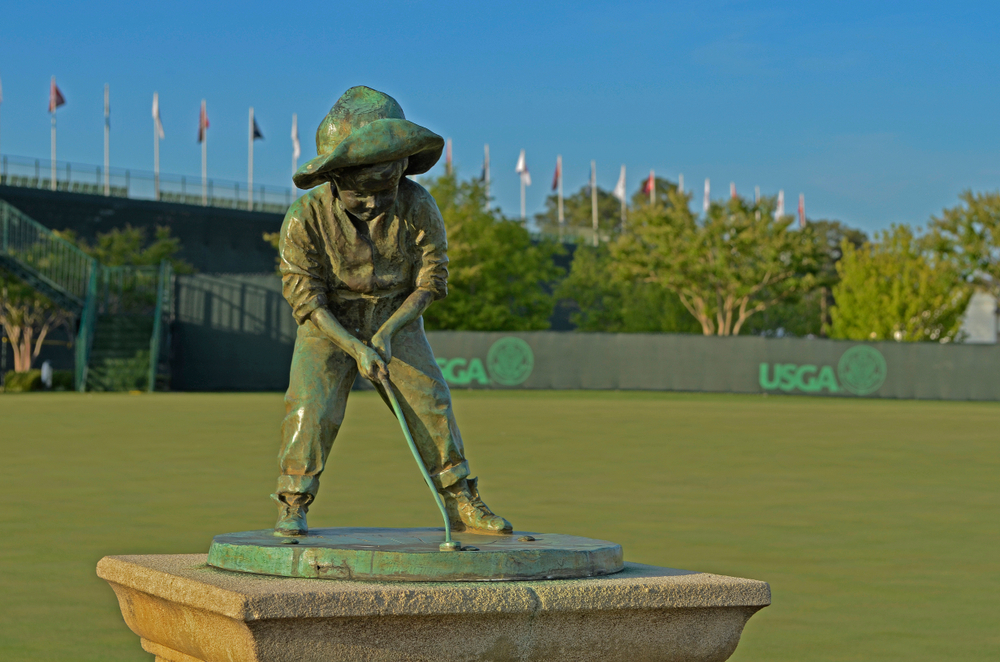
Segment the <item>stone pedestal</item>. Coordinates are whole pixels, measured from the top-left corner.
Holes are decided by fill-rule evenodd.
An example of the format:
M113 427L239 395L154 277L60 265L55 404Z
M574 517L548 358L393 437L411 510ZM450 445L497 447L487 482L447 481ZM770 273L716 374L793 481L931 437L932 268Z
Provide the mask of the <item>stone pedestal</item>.
M723 661L733 653L748 617L771 602L769 585L759 581L628 563L622 572L609 576L570 580L466 583L422 582L392 583L283 578L228 572L207 566L205 554L104 557L97 566L98 575L109 582L117 595L126 624L140 637L143 648L164 662L324 662L424 660L438 662L485 660L505 661Z

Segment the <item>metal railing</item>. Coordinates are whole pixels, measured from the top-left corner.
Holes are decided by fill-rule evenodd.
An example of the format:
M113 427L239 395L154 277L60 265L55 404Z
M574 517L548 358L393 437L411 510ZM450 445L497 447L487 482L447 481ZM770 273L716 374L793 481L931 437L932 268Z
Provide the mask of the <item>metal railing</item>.
M169 349L169 337L164 344L164 334L169 328L165 322L165 318L171 309L172 279L173 274L171 264L165 260L161 262L159 270L153 332L150 342L150 360L148 376L148 392L154 392L156 388L161 348L165 344Z
M0 264L54 301L58 305L77 314L81 312L86 300L92 274L97 267L97 261L69 242L59 237L47 228L4 201L0 200Z
M101 265L97 293L97 310L99 315L152 315L157 305L161 268L150 266L107 266Z
M158 178L150 171L116 168L108 168L106 183L104 167L57 161L55 183L51 176L51 160L4 155L0 160L0 185L126 198L154 200L183 204L245 210L250 208L246 183L209 178L203 185L202 178L160 173ZM284 213L300 192L291 188L254 185L252 211Z
M161 327L164 311L170 311L170 282L173 272L166 260L158 266L103 266L98 261L11 205L0 199L0 267L21 280L79 319L75 344L75 382L77 390L85 390L97 319L101 315L125 315L154 316L153 336L150 340L151 367L151 388L155 388L155 374L163 331Z

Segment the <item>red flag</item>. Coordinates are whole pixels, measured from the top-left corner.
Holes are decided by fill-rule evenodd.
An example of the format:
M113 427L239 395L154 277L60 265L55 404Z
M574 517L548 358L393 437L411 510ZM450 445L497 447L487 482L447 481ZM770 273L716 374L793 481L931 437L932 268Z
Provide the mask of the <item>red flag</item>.
M553 191L557 190L560 177L561 177L561 159L557 159L557 162L552 183L552 189Z
M643 187L643 193L648 195L655 190L655 177L652 169Z
M205 139L207 127L209 129L209 121L207 117L206 104L202 100L199 122L198 143L202 143Z
M735 182L731 182L730 186L730 190L731 198L736 200L737 196L736 187Z
M800 228L804 228L806 225L805 211L804 204L804 194L800 193L798 205L798 216L799 224Z
M53 76L51 80L50 88L49 113L55 112L55 109L65 104L65 100L61 92L55 82L55 77Z

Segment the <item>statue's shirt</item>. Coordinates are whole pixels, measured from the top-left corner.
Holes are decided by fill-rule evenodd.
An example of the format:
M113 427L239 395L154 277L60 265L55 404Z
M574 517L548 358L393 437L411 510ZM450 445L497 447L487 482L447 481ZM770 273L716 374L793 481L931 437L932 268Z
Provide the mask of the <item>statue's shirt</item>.
M416 182L402 178L395 203L385 214L367 224L352 220L328 183L313 189L299 198L289 209L283 222L279 244L280 266L284 296L292 307L295 320L301 325L312 311L320 307L331 307L331 303L360 296L407 295L418 289L430 291L436 300L447 296L447 244L443 220L432 196Z

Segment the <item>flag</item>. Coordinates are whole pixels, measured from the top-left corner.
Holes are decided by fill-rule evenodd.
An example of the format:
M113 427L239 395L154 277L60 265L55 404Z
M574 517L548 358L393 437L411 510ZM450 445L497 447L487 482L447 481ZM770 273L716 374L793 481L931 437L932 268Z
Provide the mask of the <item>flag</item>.
M264 138L260 129L254 116L252 123L252 139L255 140L259 139L263 140Z
M798 205L798 216L799 224L800 228L805 228L806 224L805 212L804 203L804 194L800 193Z
M207 116L206 105L203 99L201 106L199 119L198 142L199 144L205 141L207 128L209 128L209 121Z
M484 148L484 158L481 173L480 181L487 183L489 182L490 171L489 150L489 145L485 143Z
M152 117L154 120L154 128L159 139L165 138L160 116L158 98L158 93L154 92L152 107Z
M704 188L703 210L706 214L710 207L710 182L709 178L706 178Z
M553 191L557 190L558 186L559 180L562 174L561 169L561 159L557 159L557 162L552 183L552 189Z
M731 182L730 187L730 194L732 199L736 199L737 197L736 187L735 182Z
M614 196L624 203L626 198L626 169L625 165L622 165L619 178L613 191Z
M776 219L780 219L781 217L785 215L784 198L784 194L783 190L779 190L776 214Z
M526 186L531 186L531 178L526 162L525 150L521 149L515 171L520 174L522 183Z
M65 99L55 82L55 77L53 76L51 80L50 89L49 112L52 113L59 107L65 104Z
M452 141L450 137L446 141L446 161L445 165L447 174L451 174L453 161L452 160Z
M643 193L648 195L655 191L655 175L652 169L643 187Z
M298 159L301 154L301 149L297 124L297 114L293 114L293 118L291 136L293 148L293 159Z

